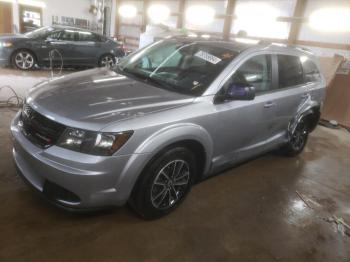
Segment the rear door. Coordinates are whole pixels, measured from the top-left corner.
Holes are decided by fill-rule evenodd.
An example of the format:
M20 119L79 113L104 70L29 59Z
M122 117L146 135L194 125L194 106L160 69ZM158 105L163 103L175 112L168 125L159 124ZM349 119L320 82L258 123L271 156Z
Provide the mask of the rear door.
M216 110L219 111L218 115L219 119L217 128L220 129L220 136L217 140L216 146L218 151L223 152L223 155L218 158L218 165L232 161L238 161L259 153L264 150L269 143L270 133L270 126L274 124L275 108L273 102L268 94L275 88L272 73L272 66L271 55L267 54L260 54L247 59L236 71L223 86L223 90L230 84L253 86L256 92L256 96L254 100L250 101L226 101L216 105Z
M279 54L273 56L275 66L276 64L277 90L271 96L271 100L273 100L275 104L275 123L271 131L271 135L277 135L275 134L286 132L289 124L297 114L298 110L310 97L311 86L306 82L304 75L302 63L305 61L306 57Z
M75 60L78 65L94 65L96 64L98 59L98 55L100 52L99 48L101 47L101 43L100 38L97 34L91 32L85 31L81 30L83 31L77 31L77 42L76 40L74 44L75 54Z

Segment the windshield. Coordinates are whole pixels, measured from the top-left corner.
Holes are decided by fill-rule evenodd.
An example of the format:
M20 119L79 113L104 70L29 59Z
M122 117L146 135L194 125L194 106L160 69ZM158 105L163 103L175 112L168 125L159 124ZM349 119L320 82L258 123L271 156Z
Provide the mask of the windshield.
M209 42L180 42L177 40L163 40L149 46L122 61L118 67L122 73L133 76L154 84L158 86L169 90L194 96L200 96L209 86L222 71L233 59L238 53L228 49L217 47Z
M54 30L54 28L50 27L43 27L29 32L24 34L27 35L25 36L32 38L40 38L45 36L50 32Z

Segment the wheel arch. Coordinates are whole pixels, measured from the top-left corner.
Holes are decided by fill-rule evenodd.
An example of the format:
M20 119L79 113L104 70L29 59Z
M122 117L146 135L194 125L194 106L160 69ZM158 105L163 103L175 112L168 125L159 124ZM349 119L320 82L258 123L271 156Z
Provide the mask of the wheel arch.
M203 160L203 167L201 174L206 174L209 170L213 152L213 142L211 137L205 129L198 125L190 123L186 123L184 124L179 124L170 126L162 129L156 132L146 139L135 151L136 154L149 153L155 155L160 152L166 148L176 145L182 145L187 147L194 152L195 156L198 152L200 156L196 156Z
M300 112L291 124L289 129L290 133L293 133L295 129L298 124L299 123L304 120L306 121L310 132L314 131L314 130L317 126L320 119L321 113L321 108L319 104L317 103L313 103Z
M116 58L115 55L109 52L105 52L101 54L100 54L98 58L98 62L97 60L98 65L100 65L100 63L103 57L109 55L113 57L114 61L115 62L116 62Z
M169 127L158 131L143 142L136 150L125 166L120 177L116 183L116 187L123 188L123 198L128 199L138 182L144 170L162 153L170 148L178 146L184 146L193 152L196 158L198 172L195 180L198 181L210 170L212 155L212 140L208 133L202 128L193 124L189 124L187 125L180 125L176 127Z
M23 47L20 47L12 51L11 56L10 54L11 63L12 61L12 60L15 54L19 51L26 51L31 53L34 57L36 63L38 63L38 57L36 53L32 49Z

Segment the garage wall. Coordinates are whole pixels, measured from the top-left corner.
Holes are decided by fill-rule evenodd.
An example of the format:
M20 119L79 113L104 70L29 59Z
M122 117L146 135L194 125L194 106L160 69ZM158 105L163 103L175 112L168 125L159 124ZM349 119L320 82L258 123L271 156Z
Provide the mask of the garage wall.
M52 24L52 16L64 16L78 18L82 19L93 20L94 16L88 12L89 10L91 2L90 0L45 0L46 6L43 10L43 25L48 26Z
M11 3L4 2L0 2L0 33L11 33L12 31L12 23L11 25L12 17L12 7Z
M19 28L19 11L18 7L20 3L25 4L42 7L42 13L43 17L42 21L44 26L48 26L52 25L52 16L58 16L59 18L63 16L76 18L89 20L91 24L91 22L96 22L96 16L95 16L89 12L90 6L95 2L92 0L5 0L12 2L12 32L17 33ZM113 35L115 30L114 24L116 13L116 7L115 0L106 0L105 5L111 7L111 13L110 26L107 25L107 28L110 28L110 32L107 32L108 35Z

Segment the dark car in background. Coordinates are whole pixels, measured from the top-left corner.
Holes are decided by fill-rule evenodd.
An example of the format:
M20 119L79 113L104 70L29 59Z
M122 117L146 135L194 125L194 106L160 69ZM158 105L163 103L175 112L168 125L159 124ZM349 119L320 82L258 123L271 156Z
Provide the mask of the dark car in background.
M88 66L111 66L116 62L117 58L125 55L122 44L104 36L93 32L77 28L58 26L51 26L37 29L22 35L8 35L10 34L0 35L0 64L5 65L12 65L17 68L23 70L31 70L35 65L42 66L50 66L51 62L55 65L62 65L65 67Z

